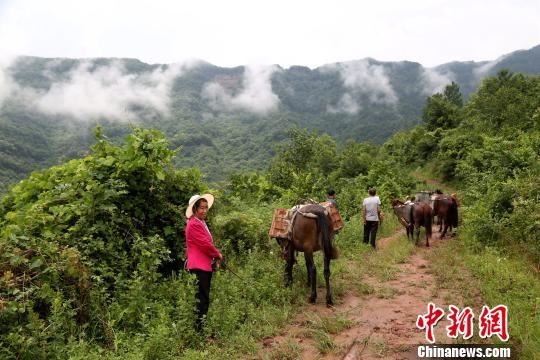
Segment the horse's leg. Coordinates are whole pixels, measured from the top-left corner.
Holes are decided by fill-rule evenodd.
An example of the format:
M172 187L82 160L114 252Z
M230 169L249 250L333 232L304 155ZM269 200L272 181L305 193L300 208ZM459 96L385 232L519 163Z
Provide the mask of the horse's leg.
M427 247L431 246L429 244L429 237L428 233L427 226L425 226L426 232L426 247ZM428 227L430 225L429 223Z
M308 276L310 279L311 284L311 288L310 303L316 303L317 296L316 287L316 270L313 258L313 253L311 253L305 252L305 256L306 262L309 265L306 265L308 269Z
M331 292L330 283L330 261L331 259L325 255L324 260L324 274L326 285L326 300L327 306L333 306L332 296Z
M310 263L308 259L308 253L306 252L304 252L305 261L306 265L307 277L307 285L308 287L311 286L311 267Z
M291 286L293 281L292 271L295 260L294 251L292 244L290 244L289 247L287 256L286 269L286 282L287 286Z
M444 238L445 235L449 226L448 223L448 221L444 221L444 229L441 235L440 236L441 239Z
M418 246L419 242L420 226L420 224L415 224L416 236L415 245Z

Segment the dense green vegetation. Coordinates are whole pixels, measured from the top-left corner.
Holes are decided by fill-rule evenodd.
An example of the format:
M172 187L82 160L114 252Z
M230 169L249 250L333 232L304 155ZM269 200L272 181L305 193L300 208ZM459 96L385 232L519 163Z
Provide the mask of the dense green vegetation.
M510 312L510 331L513 337L513 343L524 358L532 358L540 352L540 318L538 310L540 295L539 277L540 263L540 133L540 76L532 77L501 71L496 76L486 79L463 107L449 96L450 85L444 94L436 94L429 99L424 110L425 125L393 136L383 147L384 152L410 166L423 166L437 176L459 187L463 203L463 226L460 232L461 245L451 247L445 259L450 263L455 262L455 253L463 253L454 275L467 266L475 278L485 302L491 304L506 304ZM444 264L443 278L449 280L448 264Z
M408 132L401 132L392 137L383 147L385 152L404 163L413 166L429 164L435 174L443 179L460 185L465 204L471 204L464 208L468 222L465 227L471 246L522 245L539 266L540 252L539 197L540 185L538 181L540 173L540 78L502 71L497 76L486 79L463 107L444 94L434 94L427 102L424 112L425 126L419 126Z
M540 266L539 179L540 165L540 79L504 71L483 81L478 91L463 103L457 84L450 84L443 92L429 97L423 112L423 125L396 134L382 146L352 140L341 144L327 134L296 127L288 128L281 143L271 150L275 154L267 167L257 172L233 172L220 189L209 189L199 169L175 167L185 156L173 137L170 143L160 131L133 128L121 145L108 140L99 126L95 131L96 142L87 156L37 172L11 188L0 200L0 357L10 359L83 358L161 358L224 358L257 351L256 340L274 333L307 298L307 291L303 286L283 287L283 266L276 243L266 237L274 207L288 207L304 198L323 200L328 187L336 189L340 211L348 223L336 240L338 247L359 255L368 249L358 241L362 234L359 218L361 201L369 187L376 185L387 213L389 198L411 194L420 184L408 174L417 167L430 172L461 189L463 224L459 231L463 251L489 305L509 304L511 341L525 357L536 352L540 336L538 274L531 270ZM192 194L210 190L218 196L209 223L216 242L242 280L226 272L215 274L207 332L215 337L216 344L209 345L193 331L194 286L190 275L178 271L184 248L184 208ZM490 261L499 261L514 274L495 285L486 278L502 275ZM295 270L295 284L305 283L305 273L300 265ZM384 232L393 231L397 225L391 216ZM525 289L528 281L536 282L523 295L513 289ZM332 276L341 276L338 260ZM203 153L206 146L203 141L198 146Z

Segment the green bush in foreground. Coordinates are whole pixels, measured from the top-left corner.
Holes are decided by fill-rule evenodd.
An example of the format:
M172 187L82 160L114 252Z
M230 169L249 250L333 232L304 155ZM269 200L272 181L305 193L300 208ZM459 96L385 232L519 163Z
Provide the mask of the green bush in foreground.
M145 316L157 316L161 310L153 305L157 295L152 290L164 275L168 275L182 252L184 219L183 208L192 194L203 189L198 170L173 170L169 165L173 155L163 135L153 130L134 129L123 147L111 146L97 130L98 143L94 146L92 155L38 172L15 186L0 201L0 346L2 358L47 358L60 355L59 349L64 343L87 339L106 347L114 346L117 328L134 331L141 326ZM123 303L122 313L111 312L115 303ZM129 304L125 299L129 293ZM177 295L167 300L173 301Z

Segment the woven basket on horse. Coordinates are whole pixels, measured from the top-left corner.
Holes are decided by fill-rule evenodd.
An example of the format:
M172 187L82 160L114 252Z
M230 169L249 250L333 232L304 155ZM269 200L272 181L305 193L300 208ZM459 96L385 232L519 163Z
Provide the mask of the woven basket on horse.
M271 226L269 230L269 237L276 238L280 238L287 239L288 237L289 225L290 221L288 218L288 209L283 208L279 208L274 210L274 212Z
M338 231L342 229L344 227L344 223L342 218L338 210L332 203L328 202L324 202L319 204L322 206L328 211L332 221L333 231L337 232Z

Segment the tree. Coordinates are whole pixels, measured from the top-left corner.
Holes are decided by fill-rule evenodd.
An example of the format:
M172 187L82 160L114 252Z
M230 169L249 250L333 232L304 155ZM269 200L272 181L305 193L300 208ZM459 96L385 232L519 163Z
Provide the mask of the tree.
M338 163L335 140L327 135L318 135L316 132L303 129L294 128L288 131L288 140L277 145L276 154L269 167L267 173L268 179L275 185L285 188L289 187L296 177L310 173L324 176L328 176L332 171L338 167Z
M456 127L459 123L459 119L460 115L458 106L447 100L443 94L437 93L428 98L422 114L422 118L425 123L428 130L432 131L438 128L449 129Z
M358 143L351 140L348 140L345 145L339 156L339 167L336 173L336 177L353 178L359 175L366 175L372 162L374 161L377 155L377 148L373 145L369 143Z
M528 77L521 74L513 74L506 70L502 70L496 76L485 79L481 84L476 94L471 97L465 108L467 115L468 121L475 124L477 128L494 135L504 134L513 138L516 130L529 131L540 129L539 123L534 114L540 106L540 76Z
M445 99L451 103L459 107L460 109L463 105L463 97L460 91L459 85L453 81L452 82L451 84L446 86L443 93Z

